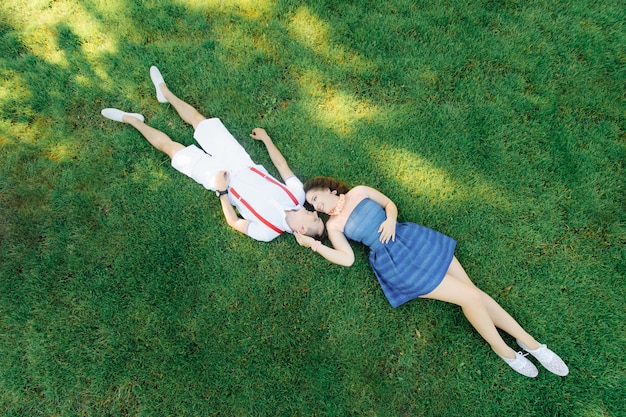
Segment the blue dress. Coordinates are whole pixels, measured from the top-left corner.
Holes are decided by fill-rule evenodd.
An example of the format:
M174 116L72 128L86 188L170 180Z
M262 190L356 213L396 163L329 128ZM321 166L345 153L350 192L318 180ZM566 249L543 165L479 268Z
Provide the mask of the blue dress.
M386 244L380 243L378 230L381 223L387 218L383 208L373 200L367 198L360 202L350 215L344 227L344 233L347 238L364 244L370 248L369 261L387 299L394 308L410 300L429 293L435 289L443 279L453 258L456 241L448 236L423 226L412 223L397 223L395 241L390 241Z

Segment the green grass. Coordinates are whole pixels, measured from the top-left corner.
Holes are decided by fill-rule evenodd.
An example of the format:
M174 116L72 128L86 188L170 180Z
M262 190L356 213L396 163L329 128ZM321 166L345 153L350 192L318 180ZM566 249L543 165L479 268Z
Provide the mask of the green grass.
M622 1L290 1L239 0L227 1L35 1L7 0L0 7L0 412L4 416L535 416L616 417L623 415L626 392L624 309L625 222L624 207L626 36ZM98 112L106 106L142 112L150 123L184 144L193 143L191 133L169 105L157 104L147 70L158 64L170 88L206 115L218 115L256 160L273 170L262 146L247 137L254 126L265 128L302 179L321 174L378 187L398 204L401 218L436 228L458 239L457 255L475 282L491 294L539 339L563 355L572 373L563 379L541 370L536 381L517 375L495 356L454 306L422 299L390 309L368 265L366 250L356 247L357 261L351 269L330 265L286 236L264 245L228 229L214 196L180 174L132 128L103 119Z

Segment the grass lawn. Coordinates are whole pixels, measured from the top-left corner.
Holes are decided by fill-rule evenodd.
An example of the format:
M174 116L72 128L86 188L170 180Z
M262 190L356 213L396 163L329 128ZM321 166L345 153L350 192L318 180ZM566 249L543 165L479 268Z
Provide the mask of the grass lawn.
M622 0L504 1L158 0L4 0L0 6L0 410L2 416L528 416L623 417L626 396L625 309L626 14ZM457 256L475 282L496 299L536 337L559 353L571 368L565 379L541 369L537 379L526 378L509 369L470 326L457 306L419 299L392 310L368 265L366 250L355 244L356 262L350 269L332 265L285 235L270 243L259 243L227 227L215 195L171 168L168 157L155 150L131 127L102 118L100 109L113 106L145 115L147 122L185 145L193 143L192 132L170 105L157 103L148 72L150 65L158 65L171 89L207 116L218 116L257 161L277 175L262 145L247 136L254 127L265 127L300 178L331 174L352 185L367 184L380 189L398 204L401 221L415 221L457 238Z

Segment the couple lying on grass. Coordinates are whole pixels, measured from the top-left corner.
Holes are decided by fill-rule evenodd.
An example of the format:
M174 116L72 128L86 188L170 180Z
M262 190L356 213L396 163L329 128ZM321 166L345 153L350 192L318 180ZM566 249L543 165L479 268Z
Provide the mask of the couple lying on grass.
M194 128L194 137L200 146L185 146L172 140L164 133L145 124L143 115L109 108L102 110L103 117L132 125L156 148L170 157L174 168L216 193L228 224L235 229L257 240L270 241L284 232L293 233L300 245L310 248L329 261L340 265L349 266L354 262L354 254L348 239L363 243L370 248L369 261L388 301L394 308L414 298L431 298L459 305L468 320L499 356L516 371L528 377L536 377L539 371L526 356L530 353L548 370L560 376L568 375L569 369L559 356L531 336L492 298L474 285L454 255L455 240L434 230L412 223L397 223L397 206L385 195L371 187L357 186L351 189L339 181L325 177L316 177L303 184L295 175L267 133L261 128L255 128L249 136L263 142L283 182L271 177L263 167L254 163L244 149L217 118L207 119L193 107L176 96L168 89L157 67L151 67L150 74L158 102L171 104L183 120ZM517 352L507 345L500 335L498 328L516 338L518 345L528 353ZM329 214L327 225L318 217L317 212ZM316 211L310 211L303 207L305 199ZM331 245L321 243L326 234Z

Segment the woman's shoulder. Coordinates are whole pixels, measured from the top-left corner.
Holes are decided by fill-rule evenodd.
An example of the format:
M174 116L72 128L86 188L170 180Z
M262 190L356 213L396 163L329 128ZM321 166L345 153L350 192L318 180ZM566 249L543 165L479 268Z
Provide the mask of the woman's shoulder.
M377 195L377 191L371 187L363 185L359 185L354 187L348 192L347 197L354 202L359 202L365 199L376 199Z
M371 188L363 185L359 185L354 187L349 191L348 191L347 195L354 196L367 196L368 192Z

